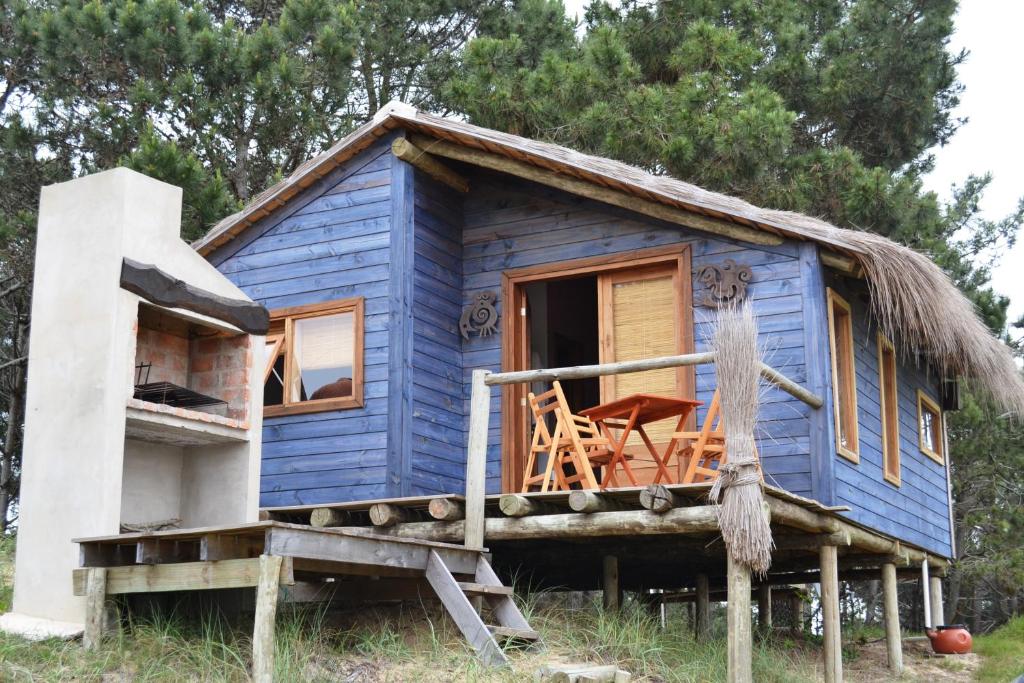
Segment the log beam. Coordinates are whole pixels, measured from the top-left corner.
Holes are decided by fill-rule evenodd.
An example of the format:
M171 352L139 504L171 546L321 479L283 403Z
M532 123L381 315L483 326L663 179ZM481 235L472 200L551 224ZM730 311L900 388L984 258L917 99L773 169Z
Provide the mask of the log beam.
M371 506L369 510L369 516L373 525L379 527L391 527L396 525L409 519L409 515L405 509L395 505L384 503L379 503Z
M600 186L588 181L574 178L519 161L485 151L462 146L424 136L413 135L412 142L429 153L490 169L655 218L721 236L762 245L776 246L784 241L780 236L761 230L706 216L677 207L641 198L622 191Z
M469 180L440 161L434 156L421 149L405 138L398 138L392 144L392 151L395 156L422 171L431 177L461 193L469 192Z
M457 521L465 518L465 508L462 502L448 498L435 498L430 501L428 505L428 513L434 519L441 521Z
M570 493L568 500L569 507L575 512L584 513L607 512L621 510L622 505L613 499L591 491L575 490Z
M714 506L696 506L675 509L661 515L647 510L635 510L601 513L585 516L575 513L508 518L492 517L482 520L486 538L490 541L565 539L676 534L680 535L713 533L718 530L717 512ZM387 530L389 534L400 537L443 542L456 542L462 539L464 522L427 522L399 524Z
M657 513L663 513L674 508L682 506L686 504L686 499L672 492L667 486L659 484L646 486L640 493L639 500L642 507Z
M317 528L338 527L345 526L351 522L350 514L346 511L332 508L321 507L313 510L310 516L310 525Z

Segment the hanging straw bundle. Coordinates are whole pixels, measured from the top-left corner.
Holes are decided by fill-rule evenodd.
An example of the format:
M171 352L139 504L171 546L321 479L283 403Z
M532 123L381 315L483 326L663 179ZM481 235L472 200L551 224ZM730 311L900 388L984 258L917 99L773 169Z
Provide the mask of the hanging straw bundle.
M730 556L760 576L765 575L770 565L773 542L762 493L761 480L757 467L754 433L759 406L759 381L761 358L757 344L757 325L749 304L736 308L726 308L719 311L711 345L716 354L715 369L721 400L721 420L724 427L728 455L727 462L719 467L720 474L709 493L712 502L720 502L718 509L719 525Z

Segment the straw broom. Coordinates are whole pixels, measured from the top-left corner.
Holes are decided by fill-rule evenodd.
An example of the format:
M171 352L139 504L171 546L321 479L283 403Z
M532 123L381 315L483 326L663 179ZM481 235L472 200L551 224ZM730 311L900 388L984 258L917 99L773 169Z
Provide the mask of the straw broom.
M761 478L757 468L754 432L759 406L759 380L761 357L757 344L757 326L750 306L746 304L739 307L724 308L719 311L711 345L716 354L715 367L721 402L721 421L724 427L728 461L719 467L720 474L709 493L712 502L720 502L718 509L719 525L728 551L733 560L748 567L754 573L764 577L770 565L773 541L763 498Z

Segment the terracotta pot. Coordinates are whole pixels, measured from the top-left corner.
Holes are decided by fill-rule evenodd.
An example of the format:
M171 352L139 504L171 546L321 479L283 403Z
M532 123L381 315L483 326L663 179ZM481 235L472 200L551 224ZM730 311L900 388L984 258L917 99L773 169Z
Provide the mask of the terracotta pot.
M972 637L963 624L939 626L932 630L926 630L926 634L931 642L934 652L941 654L965 654L970 652L972 647Z

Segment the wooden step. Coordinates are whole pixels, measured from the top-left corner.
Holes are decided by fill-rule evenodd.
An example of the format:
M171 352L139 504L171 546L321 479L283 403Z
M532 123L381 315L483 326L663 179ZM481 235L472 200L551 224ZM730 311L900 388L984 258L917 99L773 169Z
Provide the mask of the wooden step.
M540 636L538 632L528 629L521 629L502 626L488 625L487 627L496 638L534 641L539 640Z
M494 595L509 596L513 595L513 588L500 585L491 585L472 582L458 582L459 587L467 594L478 595Z

